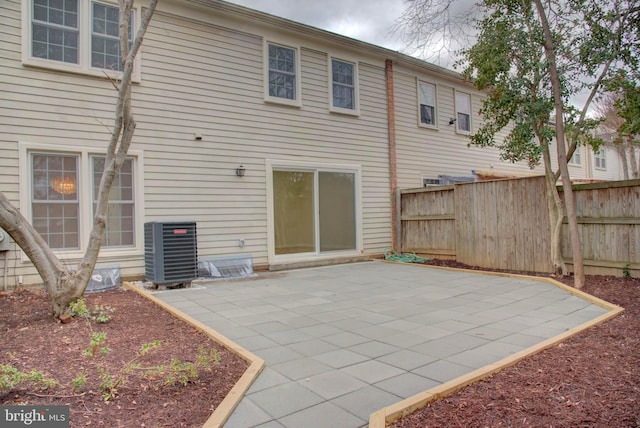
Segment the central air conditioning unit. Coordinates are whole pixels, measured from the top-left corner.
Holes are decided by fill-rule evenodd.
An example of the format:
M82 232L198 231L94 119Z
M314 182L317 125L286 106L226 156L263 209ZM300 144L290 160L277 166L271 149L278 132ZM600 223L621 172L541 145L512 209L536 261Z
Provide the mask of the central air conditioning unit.
M180 283L189 282L198 277L196 222L149 222L144 224L145 262L145 280L160 284Z

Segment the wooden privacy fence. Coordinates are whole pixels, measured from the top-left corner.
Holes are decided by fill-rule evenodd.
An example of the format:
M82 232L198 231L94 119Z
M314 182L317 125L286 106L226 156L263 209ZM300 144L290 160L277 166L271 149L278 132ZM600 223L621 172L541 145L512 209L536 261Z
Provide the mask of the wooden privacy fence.
M453 258L465 264L490 268L537 272L550 272L550 229L544 177L525 178L479 182L415 189L400 190L400 232L402 251L423 254L434 257ZM625 268L636 276L640 274L640 253L637 248L640 241L640 180L573 185L579 226L582 241L586 272L590 274L607 274L622 275ZM571 264L571 251L566 220L562 237L562 253L567 263Z

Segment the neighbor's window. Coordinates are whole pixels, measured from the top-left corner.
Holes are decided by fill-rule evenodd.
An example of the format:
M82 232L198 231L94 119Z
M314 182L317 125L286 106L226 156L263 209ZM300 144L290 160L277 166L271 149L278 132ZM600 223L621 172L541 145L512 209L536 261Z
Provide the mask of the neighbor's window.
M268 46L268 94L270 97L281 98L287 100L296 100L298 96L297 93L297 53L295 49L269 43Z
M598 169L606 169L606 151L604 147L601 147L595 154L594 158L595 160L595 168Z
M110 192L107 216L106 228L102 244L106 247L120 247L133 246L135 243L135 205L134 182L134 160L129 158L125 160L119 172L115 178ZM105 157L97 156L92 157L93 177L93 209L95 213L100 182L104 169Z
M423 178L423 187L425 187L436 186L441 185L441 180L439 179Z
M27 64L103 76L106 70L122 71L122 65L119 41L119 8L117 4L90 0L22 0L29 5L22 24L29 30L23 41L23 61ZM136 13L133 9L129 25L129 43L131 47L136 25ZM134 75L136 79L138 71L136 67Z
M38 153L31 156L31 202L32 224L51 249L79 249L79 235L80 225L78 187L78 172L79 156L75 155L45 154Z
M471 96L468 94L456 91L456 95L455 99L456 105L456 122L457 130L463 132L467 133L471 131Z
M356 88L355 65L352 63L334 59L331 59L331 66L332 92L332 106L341 109L356 110Z
M581 165L581 154L580 147L576 147L576 148L572 156L568 161L567 163L570 165Z
M422 82L418 82L419 104L419 108L420 124L432 126L436 126L436 88L433 84Z

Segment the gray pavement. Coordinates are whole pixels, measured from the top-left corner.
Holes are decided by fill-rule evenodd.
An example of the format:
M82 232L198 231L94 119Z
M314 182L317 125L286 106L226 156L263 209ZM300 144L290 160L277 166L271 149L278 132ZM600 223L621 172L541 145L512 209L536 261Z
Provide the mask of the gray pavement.
M368 262L263 274L251 278L201 283L203 287L155 293L156 297L221 333L265 360L265 369L251 387L226 424L225 428L276 427L299 428L354 428L367 426L370 413L494 362L600 316L607 311L548 283L531 280L425 268L420 266Z

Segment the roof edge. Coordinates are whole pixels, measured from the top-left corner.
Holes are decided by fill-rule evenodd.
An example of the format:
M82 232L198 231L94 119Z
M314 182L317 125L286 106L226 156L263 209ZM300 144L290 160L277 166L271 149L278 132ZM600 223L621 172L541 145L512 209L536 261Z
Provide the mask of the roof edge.
M462 74L444 67L431 63L409 55L373 44L308 25L288 19L239 5L220 0L186 0L186 2L200 5L211 9L230 14L242 16L246 18L258 20L280 28L284 28L311 36L322 37L332 42L360 49L382 57L400 62L451 78L470 83Z

